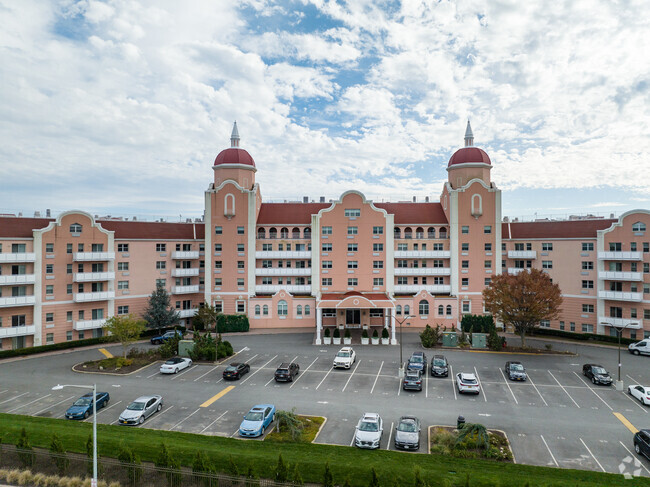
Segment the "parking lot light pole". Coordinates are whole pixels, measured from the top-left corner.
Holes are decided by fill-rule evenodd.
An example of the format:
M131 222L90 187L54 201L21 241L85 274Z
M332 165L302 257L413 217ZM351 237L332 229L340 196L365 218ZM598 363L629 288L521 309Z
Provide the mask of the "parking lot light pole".
M407 315L402 318L402 320L395 318L399 325L399 336L400 354L400 358L399 377L401 380L404 376L403 354L402 339L402 324L407 320L414 317L411 315Z
M97 487L97 481L98 483L97 474L97 433L96 410L96 398L97 394L96 389L96 383L91 386L89 385L72 385L68 384L62 385L59 384L53 387L52 386L52 390L60 390L66 387L73 387L89 389L93 389L93 475L91 483L91 487Z
M601 322L601 324L606 325L612 327L616 330L618 338L618 379L616 383L616 391L622 391L624 387L623 382L621 378L621 339L623 330L634 323L629 323L624 326L620 327L615 326L611 323L605 322Z

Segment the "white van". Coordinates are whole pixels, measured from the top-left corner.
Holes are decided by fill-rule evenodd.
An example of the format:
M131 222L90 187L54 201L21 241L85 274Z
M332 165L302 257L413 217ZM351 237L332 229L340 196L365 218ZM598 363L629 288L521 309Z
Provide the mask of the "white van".
M646 355L650 355L650 339L645 339L641 341L628 345L628 351L633 354L637 355L642 354Z

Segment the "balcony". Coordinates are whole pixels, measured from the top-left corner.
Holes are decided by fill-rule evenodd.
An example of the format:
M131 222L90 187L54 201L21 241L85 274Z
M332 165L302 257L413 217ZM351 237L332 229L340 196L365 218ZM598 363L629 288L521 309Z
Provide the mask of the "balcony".
M604 252L598 252L598 260L626 261L642 261L642 252L630 252L606 251Z
M601 280L629 281L643 281L643 277L642 273L638 272L624 272L606 271L598 273L598 278Z
M0 286L5 285L16 285L35 284L35 274L19 274L17 275L0 275Z
M395 293L417 293L423 290L427 291L433 294L449 294L451 291L451 285L395 285Z
M200 269L198 268L174 268L171 275L174 277L185 277L198 276L199 274Z
M104 301L114 299L115 295L114 291L103 291L101 292L80 293L74 294L74 302L81 302Z
M114 280L115 276L115 272L92 272L88 273L75 273L73 278L74 282L96 282Z
M608 291L599 291L598 295L599 299L620 301L624 301L641 302L643 299L643 294L639 292L630 292Z
M172 289L172 294L187 294L198 293L199 291L199 286L198 284L196 285L178 286L174 286Z
M312 272L311 268L255 268L255 276L311 276Z
M510 250L512 251L508 251L508 258L511 259L536 259L537 255L536 256L536 251L528 250L525 251L521 250Z
M25 325L27 326L5 327L0 327L0 339L3 338L15 337L24 336L35 335L35 325Z
M183 260L198 259L199 257L199 252L198 250L196 251L176 251L172 252L172 259Z
M423 251L394 251L394 258L438 258L449 259L451 256L451 252L447 250L437 251L434 250L430 251L421 250Z
M609 325L620 328L624 327L628 329L642 329L642 320L637 318L632 319L607 317L599 316L598 320L600 324Z
M513 275L519 274L521 272L527 270L524 268L508 268L508 274Z
M312 251L255 251L256 259L311 259Z
M35 304L35 296L31 295L32 296L0 297L0 307L12 307L27 306L31 306Z
M444 267L408 268L398 268L400 267L394 269L395 275L400 276L449 276L451 273L451 269L448 267Z
M0 264L5 263L18 263L35 262L35 253L0 253Z
M115 259L115 252L78 252L73 254L73 260L82 262L89 261L110 261Z
M198 310L198 308L193 308L189 309L179 309L175 310L178 312L180 318L189 318L194 317L196 313Z
M255 288L256 293L263 294L275 293L279 291L284 290L290 293L295 294L311 294L311 285L256 285Z
M75 321L73 324L73 329L79 331L102 328L106 325L106 319L102 318L102 319L89 320Z

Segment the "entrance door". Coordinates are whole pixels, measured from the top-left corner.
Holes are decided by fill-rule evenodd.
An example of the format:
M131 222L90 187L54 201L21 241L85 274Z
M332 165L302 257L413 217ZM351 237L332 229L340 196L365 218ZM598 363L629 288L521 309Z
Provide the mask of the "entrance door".
M346 327L355 328L359 328L361 323L360 314L360 309L346 309Z

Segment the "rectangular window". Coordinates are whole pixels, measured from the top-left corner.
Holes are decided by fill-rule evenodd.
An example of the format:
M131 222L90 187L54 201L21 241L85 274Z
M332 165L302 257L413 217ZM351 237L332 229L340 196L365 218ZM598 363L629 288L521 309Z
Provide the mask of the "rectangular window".
M469 226L465 226L467 225L461 227L461 233L464 234L469 234Z
M373 226L373 235L382 235L384 232L384 227L382 226Z
M46 274L53 274L53 264L46 264Z
M118 281L118 290L125 290L129 289L129 281Z
M461 285L464 286L468 286L469 284L469 278L462 278L461 281Z
M236 312L239 313L245 313L246 308L245 303L245 301L237 301L236 304Z
M354 226L351 226L347 227L347 235L358 235L358 227Z
M322 261L322 268L325 269L331 269L332 267L332 261Z
M484 286L488 287L489 286L491 285L491 278L484 278Z
M46 295L53 295L53 290L54 286L52 285L46 285Z
M128 271L129 269L129 262L118 262L117 265L117 270L120 271Z
M165 287L166 285L166 279L156 279L156 286L160 286Z
M66 252L67 254L71 254L73 251L73 245L72 243L68 243L67 245L66 243Z
M382 252L384 249L384 247L382 243L374 243L373 246L373 252Z
M469 262L468 260L464 260L462 261L461 262L461 267L464 268L469 268Z
M345 217L359 217L360 215L360 209L345 209L344 211Z
M593 261L582 261L582 270L593 270L594 266L594 265Z
M593 251L594 249L594 244L591 242L583 242L582 245L582 250L583 252L588 251Z
M26 326L26 315L13 315L12 318L12 327Z
M609 245L609 251L618 252L622 251L622 244L619 242L610 242Z
M215 269L221 269L222 267L222 261L215 261Z
M272 251L272 244L262 244L262 251Z
M633 251L637 251L637 243L635 242L631 242L630 245L630 250Z
M332 278L322 278L322 286L331 286L332 284Z
M237 252L244 252L245 250L245 244L237 244Z
M644 309L644 313L643 315L645 320L650 320L650 309Z
M332 226L323 226L322 229L322 235L331 235L332 233Z
M217 252L221 252L222 250L222 244L220 243L215 243L214 246L214 251Z
M484 267L487 269L491 269L492 267L492 260L485 260L484 263Z
M157 243L156 246L156 252L165 252L166 250L166 244L162 243Z
M358 267L358 261L348 261L347 264L347 268L350 269L357 269Z
M373 269L383 269L384 267L384 262L382 261L373 261Z
M470 313L471 310L470 301L463 301L462 304L462 312L465 313Z
M384 279L382 278L373 278L373 286L383 286L384 284Z
M462 243L461 246L461 250L464 251L469 251L469 243Z
M73 285L71 284L67 284L66 287L66 293L68 294L72 294L73 292Z
M592 304L583 304L582 307L582 312L585 313L593 313L594 311L594 305Z
M545 328L550 328L550 320L540 320L540 327Z
M646 253L650 252L650 242L643 242L643 252Z
M218 235L222 235L223 231L222 226L215 226L215 234Z
M553 268L553 264L552 261L542 261L542 268L545 269L551 269Z
M484 246L484 250L487 251L492 251L492 244L490 243L485 243Z
M46 313L46 322L50 323L54 321L54 313Z
M129 252L129 244L127 243L118 243L117 246L117 251L120 252Z
M582 289L593 289L594 287L594 281L592 280L582 280Z
M272 285L272 278L270 277L263 277L262 280L262 284L265 285Z
M162 270L160 269L166 269L166 261L156 261L156 269Z
M72 322L73 318L73 312L71 311L67 311L66 314L66 321L68 322Z
M244 235L245 233L245 227L243 226L237 226L237 234L240 235Z
M245 283L244 278L238 278L237 281L237 286L241 287L245 285Z
M400 285L408 285L408 279L409 278L400 276L400 277L397 278L397 284Z
M333 247L332 243L323 243L322 246L322 251L325 252L331 252L333 248Z
M348 243L348 252L357 252L358 250L358 244L354 243Z
M102 244L93 243L92 245L91 243L91 248L92 252L103 252L104 250L104 245Z
M237 268L240 269L244 269L245 267L245 262L243 261L237 261Z
M593 333L593 324L584 324L583 322L582 327L582 332L585 333Z
M46 344L54 344L54 334L52 333L47 333L46 336Z
M54 251L54 244L52 243L46 243L45 249L46 253L53 253Z
M542 243L542 251L552 251L553 249L553 243Z
M214 285L217 286L222 286L222 278L215 278Z
M492 226L484 226L484 234L491 234L492 232Z
M117 309L117 314L120 315L128 315L129 313L129 306L118 306Z
M356 278L348 278L348 286L357 286L358 284L358 279Z

